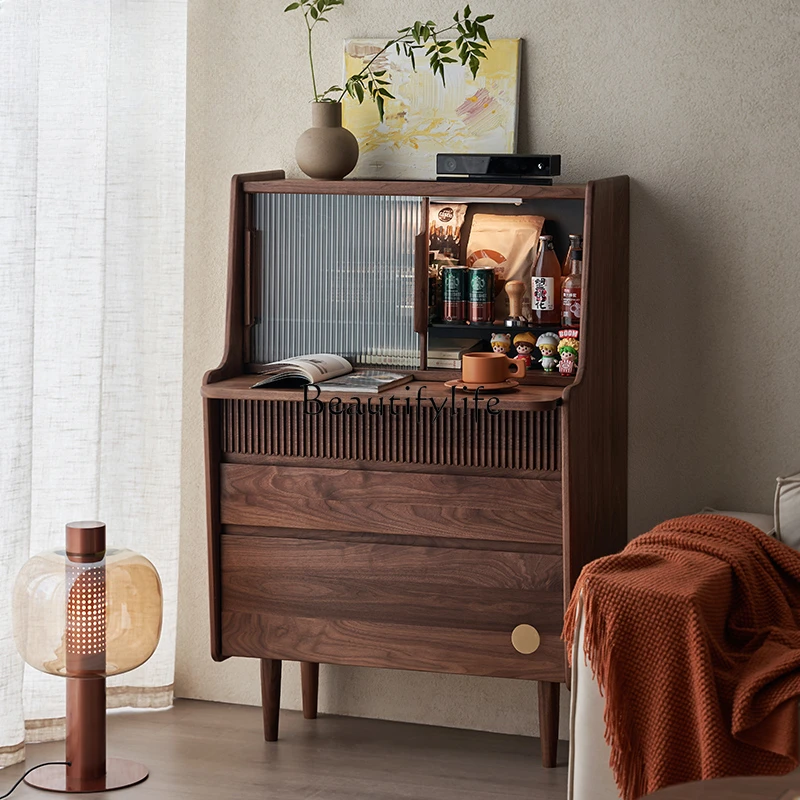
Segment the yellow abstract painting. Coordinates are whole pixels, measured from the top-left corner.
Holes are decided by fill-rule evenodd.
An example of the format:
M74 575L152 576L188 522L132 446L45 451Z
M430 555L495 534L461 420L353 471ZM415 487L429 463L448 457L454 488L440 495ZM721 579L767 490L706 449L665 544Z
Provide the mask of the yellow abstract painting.
M386 71L391 84L388 88L396 99L386 101L385 116L381 123L376 105L368 99L362 104L349 97L344 100L343 123L358 139L360 150L359 162L351 177L372 178L432 179L436 177L436 153L514 153L516 148L521 40L517 39L494 40L474 80L468 68L457 64L447 64L445 70L445 86L422 59L418 59L416 72L407 57L391 48L376 60L371 69ZM385 44L385 40L360 39L345 41L345 75L358 73Z

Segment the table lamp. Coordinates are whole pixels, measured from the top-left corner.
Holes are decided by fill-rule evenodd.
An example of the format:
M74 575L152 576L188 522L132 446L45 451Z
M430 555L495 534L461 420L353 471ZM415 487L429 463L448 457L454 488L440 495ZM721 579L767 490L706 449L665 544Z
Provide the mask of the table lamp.
M22 568L15 583L13 603L14 636L17 649L28 664L42 672L66 678L66 765L45 766L24 778L30 786L61 792L92 792L118 789L144 781L149 774L145 765L122 759L106 758L106 677L130 671L146 662L155 650L161 634L162 592L159 575L150 561L128 549L105 549L105 524L98 522L74 522L66 525L66 547L34 555Z

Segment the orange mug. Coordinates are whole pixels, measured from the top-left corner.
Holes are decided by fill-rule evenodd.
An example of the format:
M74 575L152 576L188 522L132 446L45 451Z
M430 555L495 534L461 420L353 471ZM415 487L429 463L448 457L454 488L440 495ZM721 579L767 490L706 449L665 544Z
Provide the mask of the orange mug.
M502 353L467 353L462 358L462 382L469 384L498 384L504 382L511 376L519 378L524 377L526 373L526 366L524 361L520 359L511 359Z

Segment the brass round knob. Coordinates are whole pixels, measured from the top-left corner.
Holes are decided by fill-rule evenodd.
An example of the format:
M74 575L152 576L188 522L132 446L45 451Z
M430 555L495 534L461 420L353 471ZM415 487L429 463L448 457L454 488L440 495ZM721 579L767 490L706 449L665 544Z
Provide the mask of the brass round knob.
M515 650L522 654L530 654L534 652L539 648L541 641L539 632L532 626L528 624L520 624L513 629L511 636L511 642Z

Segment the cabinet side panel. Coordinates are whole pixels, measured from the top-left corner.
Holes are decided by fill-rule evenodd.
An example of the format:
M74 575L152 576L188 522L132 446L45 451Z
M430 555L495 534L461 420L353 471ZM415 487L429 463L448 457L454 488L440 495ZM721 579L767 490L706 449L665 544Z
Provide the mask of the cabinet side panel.
M242 373L244 359L244 310L246 282L245 269L246 248L248 244L247 233L250 223L250 201L243 189L244 183L249 180L258 180L270 185L283 183L284 172L276 171L238 175L234 175L231 182L226 312L225 339L223 358L219 366L215 369L209 370L204 377L203 384L208 385Z
M628 177L624 176L589 183L587 191L584 252L583 315L581 330L581 364L576 382L565 393L565 404L562 410L565 559L565 594L567 599L583 566L596 558L619 551L627 543L627 428L629 204Z
M203 399L206 488L207 538L208 558L210 641L212 658L217 661L223 660L220 629L221 593L220 536L221 532L220 513L220 448L221 425L220 416L222 403L215 400Z

